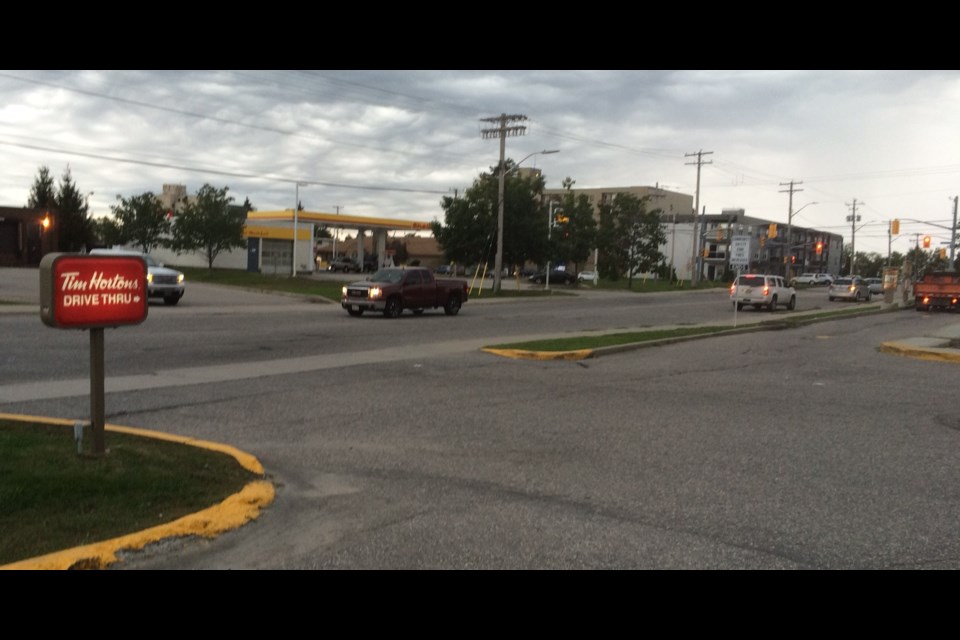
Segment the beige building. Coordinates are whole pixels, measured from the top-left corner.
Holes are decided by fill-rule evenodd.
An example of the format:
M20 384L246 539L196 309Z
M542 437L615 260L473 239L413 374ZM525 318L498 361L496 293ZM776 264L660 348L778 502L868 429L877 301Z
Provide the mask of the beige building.
M569 191L577 195L583 194L587 196L593 205L595 218L599 217L599 207L613 199L617 193L627 193L642 198L649 198L649 208L662 210L661 218L666 226L667 243L661 248L668 264L672 264L681 279L689 279L692 272L691 261L693 254L693 234L692 230L693 196L661 188L657 186L631 186L629 187L609 187L580 189L574 188ZM547 198L557 201L568 192L565 188L558 189L545 189L544 194ZM596 270L596 251L585 264L581 266L581 270Z

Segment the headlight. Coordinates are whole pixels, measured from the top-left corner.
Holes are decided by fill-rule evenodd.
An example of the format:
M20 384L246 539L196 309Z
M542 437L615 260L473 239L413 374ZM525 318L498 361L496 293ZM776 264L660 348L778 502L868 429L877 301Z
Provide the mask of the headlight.
M347 295L347 286L343 286L342 289L342 296L346 297Z
M177 280L178 284L182 284L184 281L184 274L180 273L181 274L178 274Z
M153 280L153 274L149 273L148 272L147 279L148 284L152 284Z
M380 298L382 294L381 288L377 287L372 287L369 291L369 298L374 299Z

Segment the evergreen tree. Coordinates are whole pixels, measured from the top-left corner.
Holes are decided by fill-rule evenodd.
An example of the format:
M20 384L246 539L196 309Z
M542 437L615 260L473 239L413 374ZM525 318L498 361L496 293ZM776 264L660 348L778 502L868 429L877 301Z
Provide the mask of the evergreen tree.
M28 201L27 206L31 208L39 208L39 209L56 207L56 202L57 198L53 179L47 166L41 166L38 171L38 174L32 187Z
M73 252L85 250L93 238L93 226L89 217L88 204L85 197L81 195L73 181L69 164L61 179L56 198L56 207L59 213L58 219L59 229L58 233L60 249L64 251Z

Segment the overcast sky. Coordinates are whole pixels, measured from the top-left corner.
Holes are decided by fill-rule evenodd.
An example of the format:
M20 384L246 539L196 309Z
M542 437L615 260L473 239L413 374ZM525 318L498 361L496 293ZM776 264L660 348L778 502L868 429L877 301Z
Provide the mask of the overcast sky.
M498 162L499 141L482 138L483 119L504 113L526 115L526 135L507 139L507 156L516 160L543 149L559 149L561 153L529 157L522 165L542 168L548 188L559 188L567 175L583 188L655 185L694 195L697 172L687 154L709 150L701 176L700 203L710 214L741 207L749 215L787 223L788 197L781 182L800 181L794 201L794 224L841 233L850 243L850 204L857 202L856 250L887 252L887 222L893 218L922 220L932 224L903 222L892 249L906 252L920 233L945 242L953 216L953 199L960 191L960 71L452 71L0 71L0 146L3 160L0 206L25 206L39 167L47 166L58 181L68 165L79 191L89 194L92 214L105 216L121 197L161 191L163 183L185 184L191 194L205 183L228 189L239 204L247 197L259 211L293 208L296 184L306 210L429 221L443 218L440 198L468 188L477 175Z

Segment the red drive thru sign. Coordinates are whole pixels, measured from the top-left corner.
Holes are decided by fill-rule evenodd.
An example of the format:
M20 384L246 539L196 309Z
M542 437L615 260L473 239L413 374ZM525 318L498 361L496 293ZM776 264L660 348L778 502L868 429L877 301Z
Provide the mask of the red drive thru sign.
M67 254L47 254L40 264L40 304L42 321L50 327L81 329L140 324L146 319L148 311L147 280L147 266L142 258L135 256L98 256Z

